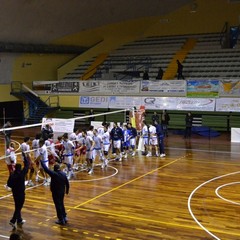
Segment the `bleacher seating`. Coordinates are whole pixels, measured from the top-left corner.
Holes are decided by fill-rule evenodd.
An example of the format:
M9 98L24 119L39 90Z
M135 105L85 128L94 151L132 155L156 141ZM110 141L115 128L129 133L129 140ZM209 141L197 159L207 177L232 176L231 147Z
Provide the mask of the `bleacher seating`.
M222 49L220 42L220 33L211 33L209 34L200 34L176 36L166 36L162 37L158 36L149 37L132 42L124 45L112 52L98 69L97 73L91 78L96 79L117 79L142 78L143 71L147 68L149 71L149 75L150 79L155 79L159 66L165 71L177 51L181 49L188 38L196 38L197 40L195 47L188 53L183 63L184 68L183 73L186 79L194 79L239 78L240 76L240 47L237 46L233 49ZM81 77L94 60L93 58L77 68L73 72L68 74L64 79L68 79L72 80L81 78ZM138 75L134 73L140 73Z

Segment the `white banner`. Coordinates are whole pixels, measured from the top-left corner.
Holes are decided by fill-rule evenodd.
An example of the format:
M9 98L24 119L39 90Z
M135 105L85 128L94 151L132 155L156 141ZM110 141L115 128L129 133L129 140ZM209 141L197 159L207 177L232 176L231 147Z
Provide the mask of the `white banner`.
M144 97L143 100L143 105L148 109L159 110L157 109L176 110L187 110L206 111L214 111L215 107L215 99L203 98L188 98L180 97L176 98L172 97Z
M124 80L104 80L106 81L101 81L101 86L100 91L104 93L117 94L139 93L140 85L140 81Z
M152 92L165 93L178 94L179 96L179 93L186 93L186 81L184 80L142 80L141 83L141 88L140 92L143 93Z
M79 99L79 107L84 108L108 108L109 103L108 96L81 96Z
M135 107L139 108L142 104L142 97L132 97L114 96L110 96L109 99L109 108L126 109Z
M54 133L55 132L61 132L66 133L64 132L71 133L72 133L74 129L75 120L73 119L69 119L51 118L43 118L42 121L42 126L49 124L52 128Z
M234 112L240 112L240 98L220 98L216 100L216 111Z
M215 109L215 99L213 98L178 98L177 102L176 110L181 110L198 111L214 111Z

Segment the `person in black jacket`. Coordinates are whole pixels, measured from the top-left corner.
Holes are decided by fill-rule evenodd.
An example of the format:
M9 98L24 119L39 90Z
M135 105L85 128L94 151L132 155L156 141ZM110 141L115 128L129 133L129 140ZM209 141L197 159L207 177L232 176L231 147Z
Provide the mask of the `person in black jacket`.
M178 73L177 77L178 81L180 79L184 79L183 72L183 65L179 62L181 61L177 60L177 75Z
M45 164L44 161L41 161L42 166L44 170L51 178L51 182L50 187L52 194L53 201L55 205L56 210L58 219L55 223L61 225L65 225L68 221L64 205L64 195L69 193L69 182L66 175L62 170L61 172L60 165L55 163L54 167L54 171L50 170Z
M188 112L186 115L185 120L186 126L184 138L191 137L192 129L192 125L193 117L191 112Z
M15 205L15 210L12 218L9 223L13 228L16 228L16 221L18 225L22 225L25 221L24 219L23 221L21 214L21 210L24 204L25 200L25 178L28 171L29 165L28 159L26 157L24 153L22 153L24 160L24 165L23 170L21 164L17 163L15 166L15 170L9 177L7 182L7 186L11 188Z

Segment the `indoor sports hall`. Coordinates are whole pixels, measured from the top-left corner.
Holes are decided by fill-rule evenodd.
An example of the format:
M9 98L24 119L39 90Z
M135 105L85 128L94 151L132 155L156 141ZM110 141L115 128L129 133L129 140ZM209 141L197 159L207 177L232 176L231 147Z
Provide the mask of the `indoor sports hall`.
M47 239L54 240L107 240L233 240L240 239L240 150L240 4L240 0L80 0L53 0L49 1L1 0L0 11L0 196L0 240L8 239L39 240ZM54 172L60 172L70 187L69 193L64 195L65 215L60 220L57 199L52 192L53 178L43 172L41 159ZM31 165L27 177L21 178L25 199L21 212L22 216L14 219L14 211L22 202L14 200L14 188L8 180L24 165L22 151Z

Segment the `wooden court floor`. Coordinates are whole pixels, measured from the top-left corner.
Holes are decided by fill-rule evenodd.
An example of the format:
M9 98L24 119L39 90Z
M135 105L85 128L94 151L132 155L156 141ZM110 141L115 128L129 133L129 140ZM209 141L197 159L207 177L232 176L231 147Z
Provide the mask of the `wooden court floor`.
M84 172L76 173L76 179L70 182L70 194L65 197L65 205L68 213L69 223L63 227L55 224L56 216L49 188L40 184L33 187L28 187L26 191L26 200L22 213L26 223L16 231L20 233L23 239L45 240L96 239L135 240L157 239L174 240L182 239L187 240L227 239L232 240L240 239L240 144L230 144L230 137L226 134L210 139L193 135L191 139L185 140L179 135L170 134L166 141L166 158L148 157L139 154L133 158L119 162L111 162L109 167L105 171L98 167L91 177ZM12 231L9 222L13 212L13 200L10 192L6 191L4 187L8 174L5 162L1 159L0 164L0 239L7 239ZM1 157L4 153L3 148L3 140L0 139ZM20 137L15 137L15 141L21 141Z

